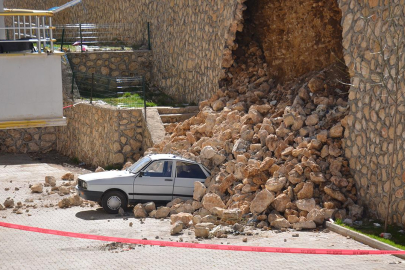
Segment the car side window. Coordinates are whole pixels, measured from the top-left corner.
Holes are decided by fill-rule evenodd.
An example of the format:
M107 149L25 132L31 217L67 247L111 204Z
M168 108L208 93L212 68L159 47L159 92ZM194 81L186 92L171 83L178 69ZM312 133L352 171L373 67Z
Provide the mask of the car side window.
M155 161L148 166L144 171L144 176L155 177L171 177L172 173L172 161L165 161L161 160L159 161Z
M199 165L190 163L182 162L176 162L176 169L177 177L180 178L191 178L204 179L207 177L206 176L202 170Z

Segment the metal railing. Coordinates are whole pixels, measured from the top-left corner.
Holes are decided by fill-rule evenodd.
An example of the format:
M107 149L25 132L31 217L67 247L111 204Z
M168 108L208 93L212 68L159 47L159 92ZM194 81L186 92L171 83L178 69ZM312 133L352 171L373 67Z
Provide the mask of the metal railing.
M67 45L78 46L81 52L106 49L107 48L116 47L124 49L124 47L130 47L133 49L137 49L141 48L150 50L150 39L149 22L144 27L140 27L137 32L135 29L137 25L121 23L117 24L96 24L81 23L77 24L55 25L55 36L58 40L57 44L61 44L61 51L63 51L63 47Z
M9 22L5 27L0 27L0 30L6 31L7 35L7 39L0 42L5 43L26 43L28 42L37 43L38 53L41 53L41 46L46 47L48 42L50 45L50 52L54 52L54 42L56 41L53 37L53 30L55 29L52 25L52 17L54 13L52 11L48 11L13 9L4 9L4 12L0 12L0 16L11 18L11 26Z
M73 91L76 83L81 98L89 99L91 104L95 100L101 101L111 105L123 108L134 108L144 107L145 111L147 106L146 97L146 84L144 76L124 77L112 77L91 73L85 73L77 71L72 72L72 99L74 95Z

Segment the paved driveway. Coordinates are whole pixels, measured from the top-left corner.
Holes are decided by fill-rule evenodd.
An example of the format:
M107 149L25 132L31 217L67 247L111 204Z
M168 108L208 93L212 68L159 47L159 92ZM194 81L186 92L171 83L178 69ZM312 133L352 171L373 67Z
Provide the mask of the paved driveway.
M172 269L329 269L405 269L405 261L390 255L346 256L262 253L174 248L154 246L131 245L73 238L35 233L0 227L0 269ZM170 227L169 220L146 219L144 223L134 218L129 211L125 217L105 214L98 206L77 207L62 209L43 206L49 202L57 201L59 195L34 195L34 203L38 205L36 209L28 207L29 212L17 215L10 210L0 211L0 221L5 222L65 231L120 237L155 240L192 242L196 240L191 230L186 230L183 234L176 236L169 236ZM247 243L242 242L243 237L230 235L227 239L214 239L201 241L200 243L235 245L345 249L372 249L367 246L334 233L325 231L317 232L298 232L300 237L293 237L296 231L277 233L270 231L253 230L253 235L248 237ZM6 165L0 155L0 204L6 196L11 197L16 201L33 196L28 190L28 183L34 181L43 181L43 176L51 174L60 175L73 169L58 165L33 162L26 156L21 156ZM16 186L20 187L18 191L14 191ZM5 191L6 186L9 190Z

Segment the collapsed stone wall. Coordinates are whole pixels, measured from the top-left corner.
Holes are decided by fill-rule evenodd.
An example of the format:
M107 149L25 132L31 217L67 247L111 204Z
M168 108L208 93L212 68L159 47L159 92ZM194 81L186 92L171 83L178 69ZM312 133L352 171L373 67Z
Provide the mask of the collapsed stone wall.
M370 215L384 220L389 213L389 223L405 224L405 199L404 195L405 183L405 160L403 152L405 145L405 132L404 128L405 114L404 100L405 82L403 76L405 64L404 58L396 51L403 52L405 43L402 32L405 26L404 1L387 1L371 0L367 1L341 0L339 4L343 14L343 36L344 58L352 77L349 95L349 102L350 110L348 118L348 128L345 133L345 155L349 160L351 169L359 189L359 196L361 203L367 206ZM402 33L399 39L397 33Z
M147 81L150 81L151 77L151 71L152 51L135 51L133 52L97 52L75 53L68 53L67 56L73 70L82 72L99 74L112 77L123 76L144 76Z
M342 28L340 24L342 16L336 0L332 1L328 0L283 1L279 0L249 0L245 2L246 8L243 18L245 22L243 33L238 35L237 41L238 45L234 50L234 59L248 53L243 50L252 40L258 43L263 50L267 65L269 76L279 82L284 83L301 76L311 71L318 71L334 63L343 59L342 50Z
M141 109L119 109L108 106L100 106L81 103L76 105L65 112L68 122L67 127L58 127L58 143L57 150L64 155L77 158L81 161L96 166L104 166L115 164L122 164L127 161L133 161L139 159L147 146L143 143L151 141L143 136L150 136L148 132L145 132L145 122Z
M45 127L43 128L14 129L4 130L0 130L0 152L7 153L27 153L40 152L45 153L56 149L57 145L56 127Z

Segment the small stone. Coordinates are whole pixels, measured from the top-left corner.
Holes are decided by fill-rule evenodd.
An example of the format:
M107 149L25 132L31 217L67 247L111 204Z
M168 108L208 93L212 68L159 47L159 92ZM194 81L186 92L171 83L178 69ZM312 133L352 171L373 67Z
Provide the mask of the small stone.
M170 232L171 235L175 235L180 233L183 229L184 224L183 223L183 222L179 220L175 222L172 226Z
M248 242L246 241L248 240L246 236L245 239L244 237L242 241L244 242Z
M43 185L40 183L38 183L31 186L31 192L34 193L42 193L43 191Z
M74 179L74 174L69 172L69 173L64 174L61 178L63 180L73 181Z
M133 226L133 222L130 222L129 225L131 228Z
M13 208L14 206L14 200L9 198L5 200L4 203L4 207L7 208Z
M52 187L56 186L56 178L52 176L46 176L45 179L45 183Z
M99 166L98 166L95 171L96 173L99 172L104 172L105 171L104 168L103 168Z

